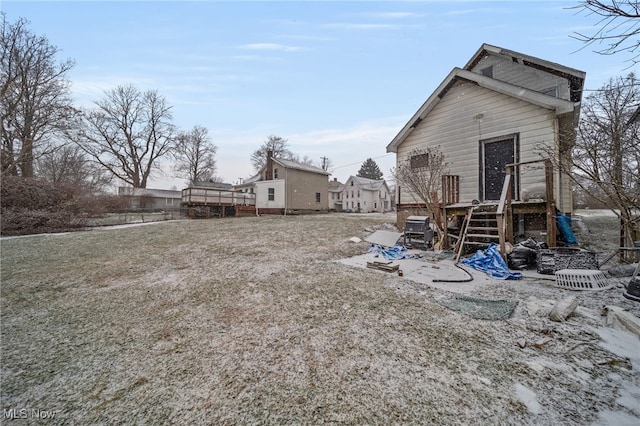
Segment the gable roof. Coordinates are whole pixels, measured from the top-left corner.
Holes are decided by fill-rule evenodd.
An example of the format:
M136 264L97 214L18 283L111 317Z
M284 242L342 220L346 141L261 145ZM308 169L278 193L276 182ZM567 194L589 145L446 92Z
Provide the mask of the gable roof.
M330 173L318 167L312 165L300 163L292 160L283 159L279 158L273 158L273 162L283 167L293 169L314 173L321 174L328 176ZM266 166L263 166L262 171Z
M328 183L328 188L329 192L342 192L343 188L344 188L344 184L343 184L336 179L334 180L330 180Z
M575 102L581 101L584 82L586 77L586 73L582 71L556 63L515 51L484 43L476 52L463 68L466 70L472 70L482 59L488 55L493 55L506 57L511 61L555 75L565 78L569 81L571 92L571 100Z
M281 167L305 171L308 172L320 174L328 176L330 175L330 173L320 168L311 165L300 163L295 161L276 158L272 158L273 162L281 166ZM261 167L258 173L254 175L249 178L244 180L242 184L235 185L235 187L252 186L250 185L254 183L262 180L262 174L266 167L266 164Z
M551 96L475 73L467 70L455 67L449 74L428 99L424 103L387 146L386 152L397 152L397 148L412 132L418 125L435 107L453 86L457 81L466 81L496 92L545 108L556 111L558 115L575 112L579 107L579 102L572 102Z
M361 189L375 191L379 190L382 186L386 185L386 180L376 180L358 176L350 176L347 182L353 180L358 183L358 185Z

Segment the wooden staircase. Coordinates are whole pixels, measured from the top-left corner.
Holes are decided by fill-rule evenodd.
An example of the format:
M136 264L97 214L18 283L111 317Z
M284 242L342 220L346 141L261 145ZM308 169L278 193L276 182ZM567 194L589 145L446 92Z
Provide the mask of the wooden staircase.
M514 180L514 169L520 166L543 162L545 171L546 203L546 224L547 244L551 247L556 247L556 234L557 230L555 216L556 208L554 198L554 191L553 166L549 159L510 164L506 165L506 174L499 202L495 204L487 204L477 205L469 208L461 227L454 249L457 263L465 250L465 246L486 246L492 242L498 242L499 250L504 258L506 254L506 242L514 244L513 229L512 188ZM455 234L450 236L456 238Z
M500 225L502 221L497 212L498 204L488 204L484 205L474 206L470 208L464 220L462 228L462 233L456 246L456 262L465 251L466 248L476 248L485 247L492 243L500 244L503 237L500 231Z
M508 171L505 177L500 201L496 204L488 204L478 205L470 207L464 220L461 230L461 235L455 247L456 257L456 264L465 251L465 247L474 246L487 246L493 242L499 244L500 253L504 256L506 256L505 244L507 239L511 239L512 234L511 223L511 173Z

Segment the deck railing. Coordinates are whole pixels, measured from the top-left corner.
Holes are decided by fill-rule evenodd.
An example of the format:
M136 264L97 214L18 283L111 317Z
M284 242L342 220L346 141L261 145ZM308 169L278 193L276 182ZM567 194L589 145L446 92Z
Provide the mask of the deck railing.
M237 191L208 188L187 188L182 190L182 204L191 205L226 205L230 206L234 205L251 206L255 206L256 198L254 193L248 193Z

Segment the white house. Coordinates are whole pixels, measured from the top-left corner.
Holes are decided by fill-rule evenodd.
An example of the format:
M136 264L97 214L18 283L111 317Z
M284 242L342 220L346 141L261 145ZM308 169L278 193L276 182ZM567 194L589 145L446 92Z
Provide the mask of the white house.
M438 192L442 207L439 221L444 226L454 214L460 224L471 207L479 203L495 208L494 213L500 216L500 227L508 240L513 242L514 235L525 236L529 232L540 232L550 246L555 246L556 231L554 218L556 209L568 214L574 211L570 178L554 165L570 154L576 138L575 130L579 119L585 72L521 53L484 43L462 69L455 67L451 71L387 146L387 152L396 153L397 165L406 164L417 171L428 166L430 149L440 149L448 166ZM399 210L406 211L420 207L421 201L411 191L409 185L398 182L397 203Z
M350 176L344 186L342 193L342 206L343 210L357 212L383 212L391 209L391 193L385 180L376 180L355 176Z
M335 178L334 180L328 182L328 207L330 211L343 211L343 193L344 185Z
M519 201L521 192L528 187L545 184L545 171L542 163L532 164L550 156L557 157L569 151L575 139L575 128L578 122L585 73L565 66L484 43L463 68L454 68L438 87L400 131L387 147L387 152L396 152L398 164L407 160L416 149L441 148L449 165L449 177L455 178L455 195L443 193L441 198L455 202L496 201L500 199L507 164L518 164L513 181L514 199ZM554 197L557 208L564 212L572 212L572 197L570 180L557 169L553 173ZM400 185L398 202L400 207L417 203L406 187Z

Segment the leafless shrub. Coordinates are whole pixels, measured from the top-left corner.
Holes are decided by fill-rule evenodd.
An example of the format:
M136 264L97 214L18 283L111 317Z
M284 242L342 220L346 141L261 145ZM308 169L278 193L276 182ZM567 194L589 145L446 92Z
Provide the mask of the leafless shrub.
M439 196L438 191L442 181L442 176L446 174L447 164L445 156L439 147L433 147L428 149L417 149L409 153L404 161L399 162L397 167L392 171L398 183L414 200L416 204L423 205L429 214L433 217L437 217L439 205ZM436 228L440 238L444 233L443 224L435 220Z
M119 197L115 197L86 193L73 186L55 185L40 180L8 176L2 179L1 197L2 201L0 227L0 232L4 235L22 235L26 234L60 232L81 228L87 225L87 218L103 216L110 207L116 206L120 202Z

